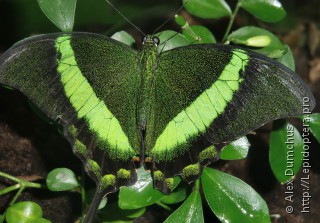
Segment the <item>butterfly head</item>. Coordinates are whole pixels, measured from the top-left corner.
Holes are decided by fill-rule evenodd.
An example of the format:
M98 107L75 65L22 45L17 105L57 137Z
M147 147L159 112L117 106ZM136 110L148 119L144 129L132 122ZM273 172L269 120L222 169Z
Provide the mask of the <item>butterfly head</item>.
M160 44L160 40L159 38L155 36L148 35L144 37L143 40L142 44L145 46L150 47L156 47Z

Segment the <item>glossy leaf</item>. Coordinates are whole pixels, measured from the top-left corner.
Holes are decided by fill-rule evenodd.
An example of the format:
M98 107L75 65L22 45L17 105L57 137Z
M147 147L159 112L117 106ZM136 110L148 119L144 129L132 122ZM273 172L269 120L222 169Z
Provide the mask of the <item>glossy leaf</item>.
M75 175L70 169L64 168L57 168L53 170L48 174L46 181L48 188L52 191L62 191L71 190L80 186Z
M128 210L123 209L119 208L118 203L114 202L110 204L107 204L104 208L100 210L100 214L99 215L102 221L105 222L115 222L130 221L135 218L139 217L144 214L144 213L146 209L144 206L144 208Z
M205 168L201 177L204 194L207 201L211 209L222 223L234 222L257 223L270 223L268 208L265 202L258 193L251 188L251 187L241 180L228 174L209 168Z
M37 203L28 201L23 201L25 202L20 202L13 205L8 208L6 212L6 219L7 223L30 223L37 219L42 218L42 210L40 206Z
M165 196L163 193L153 187L153 181L149 172L145 171L143 167L142 167L137 170L138 177L137 181L133 186L127 187L120 187L119 198L119 207L122 209L137 209L148 206L155 203ZM176 187L180 181L180 177L175 177L174 187Z
M183 29L182 34L188 39L190 43L202 44L207 43L216 43L216 40L214 36L211 32L210 30L203 26L195 25L191 26L189 26L189 29Z
M75 13L76 5L77 0L66 0L68 1L62 0L37 0L41 9L46 16L62 31L66 32L70 32L73 30Z
M229 35L227 39L231 42L235 44L249 45L248 44L248 39L255 37L267 36L271 39L269 45L266 46L262 48L253 49L257 52L265 55L272 58L278 58L282 56L286 53L287 49L287 47L281 43L281 41L274 35L270 32L266 30L257 27L251 26L247 26L239 29L233 32Z
M231 10L228 4L223 0L183 0L183 3L186 10L192 14L201 18L203 18L210 19L208 18L215 19L224 17L232 15L231 14Z
M174 31L169 30L154 34L160 39L160 43L158 47L157 48L159 52L163 52L177 47L183 46L190 45L190 43L187 38L183 35Z
M246 158L247 156L250 145L250 144L247 138L246 137L242 137L232 142L221 150L220 159L227 160L234 160Z
M40 219L36 219L29 222L31 223L50 223L52 222L48 220L43 218L38 218Z
M315 138L317 139L320 144L320 114L318 113L316 114L311 114L310 117L310 129Z
M187 21L185 20L183 16L177 15L175 15L175 20L178 25L183 28L184 26L188 25Z
M278 58L277 57L277 61L283 64L288 67L292 70L295 71L295 64L293 55L291 50L289 46L285 45L287 49L287 52L282 56Z
M164 196L160 201L163 203L168 204L175 204L180 202L186 199L188 195L188 189L186 184L181 183L174 191L169 194Z
M269 161L273 172L275 176L279 182L284 183L291 178L293 178L301 168L303 157L302 150L303 152L303 145L302 138L298 130L292 125L282 120L277 120L273 122L274 126L270 136L270 140Z
M128 45L131 46L135 43L135 41L133 37L128 33L124 31L120 31L115 33L111 36L111 38Z
M179 222L194 223L200 223L204 222L202 207L201 198L199 191L195 191L190 194L190 195L179 208L168 217L164 222L165 223L175 223Z
M244 9L250 13L254 16L263 21L272 23L281 21L286 15L286 12L279 1L277 0L240 0L241 6Z

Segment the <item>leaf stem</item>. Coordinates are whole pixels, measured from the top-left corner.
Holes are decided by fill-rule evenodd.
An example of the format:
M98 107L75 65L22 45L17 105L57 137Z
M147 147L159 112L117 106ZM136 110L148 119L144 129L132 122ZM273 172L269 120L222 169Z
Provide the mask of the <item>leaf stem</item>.
M21 180L20 179L13 176L0 171L0 176L6 178L15 182L20 183Z
M230 20L226 31L224 36L222 40L222 42L223 44L226 40L229 34L231 29L234 22L234 20L238 11L241 6L241 4L239 1L236 5L235 9L230 18Z
M9 205L11 205L15 203L18 198L21 194L23 190L29 187L30 188L47 188L46 185L44 185L37 183L29 182L18 178L3 172L0 172L0 176L8 179L17 183L18 184L13 185L3 189L4 190L0 190L0 196L8 193L15 190L19 189L17 193L16 193L14 197L11 201Z
M15 184L15 185L5 188L2 190L0 190L0 196L4 195L5 194L10 193L12 191L16 190L20 188L20 185L19 184Z
M22 186L15 195L13 199L11 201L9 205L9 206L13 205L21 194L22 192L22 191L26 188Z
M165 209L171 212L173 211L172 208L163 203L159 201L157 202L156 203L156 204Z

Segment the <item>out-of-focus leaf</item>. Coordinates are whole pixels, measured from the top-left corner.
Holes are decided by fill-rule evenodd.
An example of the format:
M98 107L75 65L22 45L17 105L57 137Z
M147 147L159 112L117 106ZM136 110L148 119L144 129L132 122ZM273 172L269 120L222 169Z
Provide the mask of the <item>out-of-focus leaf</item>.
M276 59L279 62L283 64L289 68L293 71L295 71L295 64L293 55L291 50L289 46L285 45L287 49L287 52L282 56Z
M194 15L199 17L208 19L210 18L215 19L231 15L231 10L228 4L223 0L183 0L184 7L185 7L187 11Z
M57 168L53 170L48 174L46 181L48 188L52 191L60 191L71 190L80 186L77 180L76 176L72 170L65 168Z
M300 169L302 164L303 156L303 145L302 138L298 130L292 125L282 120L277 120L273 122L274 126L270 136L270 141L269 160L273 173L280 183L284 183L295 176Z
M287 49L287 47L281 43L281 41L274 35L270 32L266 30L257 27L251 26L247 26L239 29L233 32L229 35L227 39L231 42L237 44L248 45L248 39L250 40L251 38L256 37L266 36L269 37L270 41L268 45L264 47L255 49L253 50L257 52L265 55L272 58L278 58L282 56L286 53Z
M73 28L74 24L75 11L76 7L76 0L37 0L41 9L48 18L62 31L67 32L71 32Z
M240 0L241 6L244 9L250 13L254 16L263 21L272 23L281 21L286 15L286 12L279 1L277 0Z
M187 38L183 35L174 31L169 30L154 34L160 39L160 43L157 48L158 50L158 52L162 52L178 47L189 45L190 43Z
M128 33L124 31L120 31L115 33L110 37L112 38L127 45L132 46L135 42L134 38Z

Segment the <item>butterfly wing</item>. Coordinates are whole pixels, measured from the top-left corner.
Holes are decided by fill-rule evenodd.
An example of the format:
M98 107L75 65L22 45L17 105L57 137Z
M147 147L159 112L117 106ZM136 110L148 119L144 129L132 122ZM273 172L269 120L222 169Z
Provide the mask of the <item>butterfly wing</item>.
M97 34L81 33L74 33L70 34L56 34L42 35L26 39L18 43L0 57L0 83L13 87L21 91L49 117L63 126L65 136L71 144L75 153L80 157L88 173L96 182L102 195L117 190L119 186L133 184L136 179L135 167L132 159L134 155L140 153L140 141L136 125L136 101L139 82L137 68L137 52L130 47L121 43Z
M304 82L293 72L284 66L268 58L255 53L230 46L220 45L194 45L178 48L165 52L159 56L154 84L153 103L147 126L146 147L153 165L153 175L155 186L168 193L172 188L172 176L180 175L189 182L197 178L200 174L204 166L213 161L218 159L218 153L223 144L240 137L270 121L284 117L302 115L304 102L308 101L311 108L315 106L314 97Z

